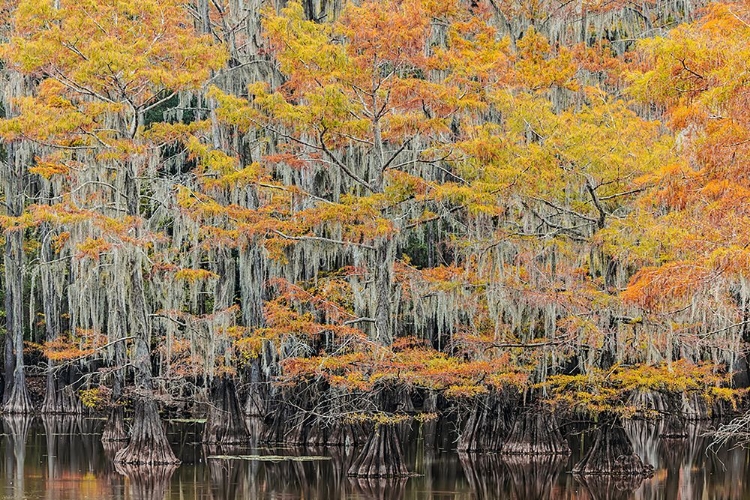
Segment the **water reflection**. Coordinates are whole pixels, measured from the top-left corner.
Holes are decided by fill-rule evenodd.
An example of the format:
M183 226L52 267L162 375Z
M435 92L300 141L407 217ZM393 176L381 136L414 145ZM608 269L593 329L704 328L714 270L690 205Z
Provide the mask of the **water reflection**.
M404 498L406 494L406 485L409 479L405 478L379 479L380 478L353 478L349 478L351 490L361 498L376 500L386 500Z
M44 418L2 417L0 476L2 499L93 500L214 500L240 498L275 499L423 499L434 498L458 500L480 499L639 500L686 499L737 500L750 498L750 487L746 478L750 472L750 452L741 449L721 450L716 454L705 453L708 440L703 434L707 426L686 421L679 432L674 432L674 423L631 422L624 426L637 454L656 467L654 477L642 481L595 477L573 477L569 472L591 441L591 434L569 436L574 454L568 458L540 457L528 459L490 454L457 454L437 447L434 429L415 429L410 439L415 445L406 452L410 468L420 476L395 480L371 480L347 477L345 473L357 450L349 448L303 449L266 449L256 444L242 449L208 448L200 444L201 426L197 423L171 423L169 435L184 464L145 470L135 467L115 467L111 460L118 448L103 447L99 439L104 421L74 416ZM207 457L239 453L246 455L279 455L277 462ZM325 456L328 460L294 461L282 457Z
M633 498L633 493L640 488L645 480L639 476L626 476L622 477L604 476L586 476L586 477L575 475L574 480L579 483L588 496L583 498L589 498L593 500L625 500Z
M516 500L538 500L550 498L553 488L558 482L559 475L564 472L568 461L568 457L554 456L533 456L529 457L513 456L507 456L494 454L460 453L459 457L467 478L478 499L482 500L486 499L507 498Z
M126 497L135 500L163 500L166 492L170 484L171 478L178 467L175 465L159 465L146 468L130 465L120 464L116 464L115 468L117 472L126 478Z
M23 498L25 474L24 466L26 453L26 444L31 424L31 417L27 416L10 416L2 418L2 424L4 436L8 441L4 451L4 466L5 468L3 476L11 487L12 495L6 495L6 498Z

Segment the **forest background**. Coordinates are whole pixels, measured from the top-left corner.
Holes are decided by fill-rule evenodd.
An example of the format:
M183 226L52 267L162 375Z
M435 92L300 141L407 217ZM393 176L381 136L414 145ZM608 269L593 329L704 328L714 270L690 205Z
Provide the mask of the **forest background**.
M104 439L127 442L115 460L125 463L175 463L158 412L207 416L204 441L227 444L248 439L243 413L260 419L262 438L268 442L366 445L351 472L362 475L404 475L396 429L406 419L455 422L459 449L535 453L562 452L557 420L585 418L618 428L625 418L671 418L673 425L738 409L748 384L747 343L750 339L750 199L750 6L749 2L493 0L369 0L360 2L227 0L55 1L3 0L1 14L2 102L0 176L3 199L4 413L79 413L90 407L109 412ZM29 392L27 381L45 378L45 390ZM132 408L135 418L128 434L123 418Z

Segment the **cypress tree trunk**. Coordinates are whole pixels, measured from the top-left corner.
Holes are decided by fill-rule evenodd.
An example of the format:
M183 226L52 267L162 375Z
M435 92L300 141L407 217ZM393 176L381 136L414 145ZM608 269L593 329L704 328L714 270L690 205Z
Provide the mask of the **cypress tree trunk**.
M45 329L46 341L51 342L58 338L62 329L60 300L62 296L62 290L59 289L55 274L63 271L53 266L54 254L51 244L51 230L48 223L43 223L41 230L41 283L45 321ZM83 409L79 399L76 395L73 378L75 370L69 366L63 366L57 367L54 360L49 359L46 377L46 388L45 397L41 409L42 414L81 414Z
M525 412L517 417L514 423L510 434L503 445L501 453L508 455L567 455L571 452L560 432L554 415L539 409Z
M631 442L619 421L615 420L599 427L593 445L581 461L573 468L572 472L583 476L592 475L637 476L650 477L653 473L653 466L643 463L640 457L635 453Z
M404 456L395 426L378 424L368 439L362 450L348 470L348 475L362 477L401 477L410 475L404 462Z
M117 452L113 461L117 464L150 465L179 464L180 460L174 455L169 443L159 415L156 403L152 397L141 397L135 401L135 411L129 445Z
M128 446L119 451L115 457L115 463L148 465L163 464L176 464L180 462L174 454L169 444L166 433L161 421L155 399L151 359L151 331L145 294L143 272L140 258L136 255L131 255L128 264L130 275L130 287L128 291L128 304L131 312L128 316L129 330L135 338L132 350L132 363L135 369L136 385L135 414ZM131 162L125 172L125 189L128 215L139 216L139 189L134 165Z
M265 416L265 401L262 390L261 381L260 356L258 356L250 363L249 374L249 386L244 411L246 416L259 417Z
M134 365L136 366L136 377L139 382L137 388L139 392L136 397L135 406L135 411L129 444L115 455L115 463L144 465L175 464L180 463L170 447L165 430L162 424L154 397L151 377L150 354L144 338L138 337L135 343Z
M226 376L213 378L211 392L211 402L209 406L202 441L208 444L243 444L248 442L250 438L249 432L245 423L236 391L234 382Z
M426 421L421 424L424 438L424 446L425 452L432 452L437 450L438 428L439 418L434 418L436 419ZM423 407L423 412L438 414L438 396L436 391L430 390L426 395L424 400Z
M113 367L113 381L111 401L112 405L101 438L102 442L110 442L127 441L128 437L124 422L123 393L123 367L126 355L125 348L124 332L126 323L124 298L125 292L121 284L116 284L110 304L111 316L111 321L108 327L112 340L123 339L113 344L110 363Z
M504 440L511 428L513 406L503 393L498 394L493 392L483 398L478 398L461 435L458 442L458 451L498 451L502 448Z
M128 437L124 422L124 409L120 404L116 404L110 409L107 421L104 427L101 439L101 441L106 442L128 441Z
M150 351L148 340L148 325L145 312L146 308L142 285L142 273L140 267L134 260L131 275L131 298L130 303L133 310L133 326L138 333L134 342L132 359L136 375L136 394L134 419L128 446L119 451L114 458L116 463L148 465L165 464L176 464L180 462L173 453L159 415L153 391Z
M394 335L392 331L391 320L391 299L392 271L393 265L392 261L393 249L395 243L391 240L386 240L377 244L374 263L375 271L374 281L376 298L375 325L374 340L386 345L392 344Z
M3 398L3 411L7 413L20 414L32 413L32 408L27 389L24 370L23 347L24 334L23 329L23 297L24 265L23 232L16 229L5 232L4 264L5 270L5 303L6 325L5 354L5 384ZM18 217L24 212L24 190L23 179L25 170L21 156L15 145L9 142L6 146L8 159L2 164L2 174L8 215Z

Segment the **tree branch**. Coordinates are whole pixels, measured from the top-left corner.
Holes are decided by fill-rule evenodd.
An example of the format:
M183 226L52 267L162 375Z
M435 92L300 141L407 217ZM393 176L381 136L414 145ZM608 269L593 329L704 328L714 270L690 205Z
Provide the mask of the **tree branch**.
M316 236L294 236L288 235L280 231L273 229L272 232L285 239L296 241L315 241L346 246L355 246L373 251L376 250L374 246L358 243L340 240L334 240L334 239Z

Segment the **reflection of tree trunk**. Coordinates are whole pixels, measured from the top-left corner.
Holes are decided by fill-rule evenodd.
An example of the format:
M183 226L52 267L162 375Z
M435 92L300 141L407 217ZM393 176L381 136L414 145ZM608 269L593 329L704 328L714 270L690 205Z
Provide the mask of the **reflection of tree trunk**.
M245 443L249 441L249 434L244 419L233 381L225 376L215 378L212 382L212 395L208 410L207 418L202 439L204 443L223 444L234 444Z
M480 500L491 500L505 498L520 500L540 500L550 498L553 486L557 483L558 477L563 471L567 463L567 457L559 455L539 455L535 456L507 455L502 456L490 454L460 453L459 457L467 479L476 496Z
M344 486L347 475L346 473L351 466L354 457L352 453L347 453L347 451L337 447L331 447L320 452L315 452L316 455L321 455L326 454L331 457L332 475L330 490L334 492L340 492L344 491Z
M703 489L707 486L703 479L705 463L704 451L707 439L705 435L706 427L699 422L687 422L684 428L684 437L663 439L658 440L659 451L662 467L666 472L663 488L665 493L665 498L703 498ZM732 470L731 465L728 470Z
M315 471L311 474L308 473L309 468L314 467L320 464L306 463L297 461L290 464L291 468L294 472L296 477L296 481L299 486L299 493L301 498L314 498L316 495L314 479L320 477ZM307 450L301 450L296 454L301 455L305 454Z
M122 464L116 464L117 472L125 476L130 480L128 486L130 497L134 500L163 500L172 477L177 468L177 465L165 465L151 466L146 468Z
M606 475L592 475L586 476L574 475L576 481L581 484L590 495L593 500L630 500L633 496L633 492L638 489L643 481L644 477L640 475L622 475L618 476Z
M376 425L375 430L370 436L364 447L347 472L351 476L368 477L394 477L405 476L409 474L404 461L404 456L395 426L391 425Z
M42 421L46 437L46 450L47 472L45 479L45 487L48 492L56 492L65 484L71 473L78 471L82 474L86 471L96 471L98 477L103 469L113 468L111 460L103 459L99 448L97 435L98 421L91 419L85 419L78 415L60 415L42 414ZM58 498L53 494L48 498Z
M509 455L568 455L570 451L567 443L560 432L554 415L542 410L524 412L516 418L511 431L502 448L502 453Z
M28 415L8 415L2 417L4 433L8 436L9 442L6 448L7 478L20 499L24 492L24 466L26 451L26 442L33 418Z
M508 497L510 489L509 480L503 468L498 455L470 453L459 452L459 458L465 475L475 495L478 500L494 500Z
M519 500L541 500L550 498L552 488L557 482L558 477L565 467L567 462L567 457L559 455L534 456L506 455L501 458L508 471L512 482L512 493L511 498Z
M650 477L653 473L653 466L643 463L640 457L634 453L633 447L621 424L615 420L601 426L598 430L592 447L584 457L573 469L573 474L588 475L609 475Z
M80 468L78 460L85 457L75 457L76 463L63 463L63 456L65 455L73 457L79 451L75 445L74 441L81 441L80 419L76 417L68 415L64 416L55 416L48 414L42 414L42 420L46 438L48 479L54 480L61 475L59 468L71 466L74 468Z
M388 500L405 498L406 490L407 478L386 479L378 478L366 478L360 477L349 479L352 490L357 493L357 497L361 497L370 500Z
M119 484L122 480L122 476L117 471L117 465L114 461L117 453L126 446L126 443L119 441L101 441L104 458L102 470L102 475L112 481L113 486Z
M55 481L59 475L57 470L57 466L59 463L59 453L57 444L58 444L61 431L58 427L60 420L48 415L42 415L43 424L45 429L46 441L47 471L47 479Z
M206 460L210 478L210 499L217 499L244 498L239 493L238 488L242 474L241 470L245 465L244 461L240 460L232 460L211 458ZM213 453L213 448L208 448L206 451Z

